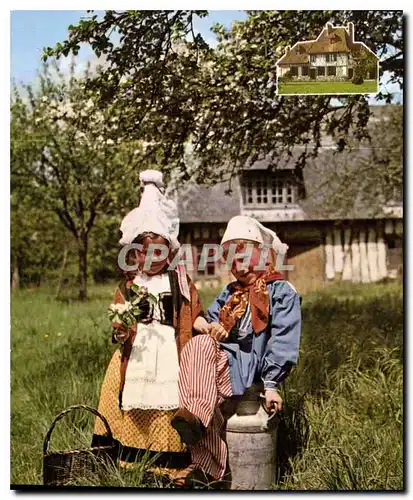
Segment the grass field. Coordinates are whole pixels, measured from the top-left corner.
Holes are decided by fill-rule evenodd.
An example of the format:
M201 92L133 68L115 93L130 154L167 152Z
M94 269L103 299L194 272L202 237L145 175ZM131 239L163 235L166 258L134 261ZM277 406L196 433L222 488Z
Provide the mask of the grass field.
M278 475L273 489L292 490L399 490L403 488L402 424L403 414L402 401L403 317L401 284L393 284L331 286L321 292L305 295L303 302L303 332L299 365L286 382L283 392L285 406L279 430L278 453ZM11 379L12 391L11 448L11 480L13 484L42 484L42 447L43 439L54 417L69 405L81 403L97 406L100 387L106 367L114 348L110 342L110 330L106 314L106 308L113 292L113 285L93 287L89 302L56 302L46 289L21 291L12 295ZM54 450L88 445L92 432L92 418L82 413L72 421L76 432L66 419L58 424L51 443ZM85 479L81 484L145 487L154 483L144 478L145 463L141 468L132 472L113 470L99 483L96 479ZM205 305L211 301L214 292L201 295Z
M298 82L279 82L278 94L282 95L289 94L339 94L343 93L362 94L378 93L377 81L369 80L360 85L355 85L350 81L328 82L316 82L312 81Z

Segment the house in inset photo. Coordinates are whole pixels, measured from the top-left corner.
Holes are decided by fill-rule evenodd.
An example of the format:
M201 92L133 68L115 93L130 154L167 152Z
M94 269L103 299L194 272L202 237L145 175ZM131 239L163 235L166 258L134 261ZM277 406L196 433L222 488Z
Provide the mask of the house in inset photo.
M364 94L373 94L378 92L379 66L379 58L362 42L356 42L354 24L350 22L345 26L334 26L328 22L316 40L298 42L292 47L287 47L285 53L277 62L277 94L345 94L349 93Z

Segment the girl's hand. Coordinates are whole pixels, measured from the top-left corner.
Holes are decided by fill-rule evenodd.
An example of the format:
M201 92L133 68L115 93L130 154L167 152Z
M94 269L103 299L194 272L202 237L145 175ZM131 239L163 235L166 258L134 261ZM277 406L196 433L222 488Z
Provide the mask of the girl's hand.
M209 328L210 325L208 323L203 316L198 316L195 321L193 327L198 333L204 334L208 334Z
M123 325L118 323L114 323L113 325L113 329L114 329L113 335L116 341L122 344L128 339L130 335L129 330L126 326Z
M207 334L219 341L225 340L229 335L227 331L218 323L208 323L203 317L199 316L195 321L193 326L195 330L202 334Z
M218 323L210 323L209 326L207 333L212 337L218 341L223 341L227 339L229 335L229 333Z

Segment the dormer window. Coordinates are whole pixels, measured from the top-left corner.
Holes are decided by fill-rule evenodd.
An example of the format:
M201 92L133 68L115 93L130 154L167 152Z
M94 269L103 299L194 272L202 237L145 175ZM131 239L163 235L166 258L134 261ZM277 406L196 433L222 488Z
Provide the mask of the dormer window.
M290 175L286 175L286 173L270 173L266 172L250 172L244 173L242 183L243 199L245 207L252 207L263 208L266 206L283 206L297 203L297 187Z
M330 44L333 44L338 42L342 40L341 39L336 33L331 33L329 36L329 40Z

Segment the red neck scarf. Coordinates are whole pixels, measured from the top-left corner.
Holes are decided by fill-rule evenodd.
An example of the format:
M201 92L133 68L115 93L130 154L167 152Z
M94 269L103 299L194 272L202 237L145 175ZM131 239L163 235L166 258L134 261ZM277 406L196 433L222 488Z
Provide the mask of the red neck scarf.
M220 324L229 332L243 315L248 307L248 302L250 302L252 327L256 334L260 333L267 327L269 315L269 296L266 284L278 280L284 280L284 276L279 272L275 271L275 269L270 265L267 272L261 276L252 284L247 286L237 282L233 285L235 290L228 302L222 308L220 314Z

